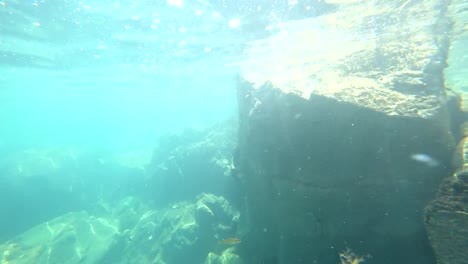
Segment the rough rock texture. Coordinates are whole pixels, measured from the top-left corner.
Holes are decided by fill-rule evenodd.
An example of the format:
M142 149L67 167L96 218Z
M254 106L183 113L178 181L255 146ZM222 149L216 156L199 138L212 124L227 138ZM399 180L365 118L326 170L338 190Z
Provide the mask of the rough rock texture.
M455 174L451 177L445 180L441 186L436 200L431 203L426 209L425 218L425 223L431 243L437 257L438 264L462 264L468 262L468 231L468 171L462 171Z
M103 218L97 218L89 215L85 212L78 212L74 213L70 213L39 225L18 236L4 244L0 245L0 258L2 264L15 264L38 263L48 264L63 263L101 263L109 249L113 247L118 235L117 225L115 221Z
M205 259L210 263L242 263L241 258L233 251L237 248L218 244L219 240L229 237L234 237L239 219L239 212L232 207L225 198L209 194L200 194L195 201L175 203L168 207L157 210L135 197L128 197L111 205L102 205L101 216L97 217L84 212L70 213L39 225L16 237L0 245L0 264L19 264L40 263L47 264L68 263L72 264L77 263L93 264L98 263L203 263Z
M205 260L204 264L241 264L245 263L241 260L240 256L234 253L234 248L230 248L225 250L218 255L214 253L209 253L206 259Z
M235 161L237 175L244 183L251 228L244 241L244 251L255 256L250 261L255 264L268 259L272 263L338 263L338 252L349 246L359 254L370 253L376 263L435 263L422 222L424 206L435 196L438 185L443 177L450 174L449 162L454 143L449 127L449 116L442 99L444 89L441 76L444 63L444 39L437 34L441 23L444 1L357 1L337 8L337 13L283 25L279 33L267 39L253 42L251 48L246 51L247 59L239 64L240 74L238 87L240 118L239 143ZM437 161L436 167L411 157L415 154L425 154Z
M5 241L14 236L50 219L71 211L89 210L96 200L117 200L135 192L145 185L144 179L145 169L150 159L151 151L141 150L125 153L108 154L92 148L54 147L50 148L27 149L0 156L0 211L9 218L3 218L0 227L0 243Z
M466 55L468 51L468 32L467 28L468 12L466 1L460 0L449 1L447 14L452 26L450 32L450 43L447 61L448 65L444 72L445 84L457 98L458 103L455 110L454 127L456 138L458 142L457 147L453 155L453 166L456 171L453 175L444 181L435 200L426 208L425 217L426 228L433 248L439 264L457 264L468 263L468 255L467 251L468 245L468 99L468 59Z
M192 199L200 193L204 192L227 196L228 199L234 197L235 193L230 193L234 188L235 183L233 178L230 177L232 166L232 154L235 147L236 137L236 126L232 121L224 123L218 123L210 125L197 127L188 127L181 131L170 133L160 138L154 152L149 170L150 174L148 181L148 188L150 199L154 199L156 203L164 205L168 203Z
M239 214L224 198L209 194L200 194L194 202L180 202L159 210L150 209L141 205L135 214L130 213L132 208L136 207L133 199L129 200L120 212L114 216L119 219L126 219L126 224L120 226L122 237L119 244L112 249L114 251L107 253L106 263L202 263L209 254L217 248L218 240L226 237L230 237L235 235Z

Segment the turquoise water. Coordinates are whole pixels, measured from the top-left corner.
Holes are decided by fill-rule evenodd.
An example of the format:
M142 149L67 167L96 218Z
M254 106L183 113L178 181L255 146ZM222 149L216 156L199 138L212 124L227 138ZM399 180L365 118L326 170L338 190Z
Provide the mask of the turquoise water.
M157 169L174 166L171 161L156 168L150 166L151 155L155 149L171 159L171 146L205 137L207 132L187 131L178 136L168 136L169 140L159 139L161 135L191 127L200 127L228 119L234 125L237 117L236 78L236 62L243 58L243 49L249 41L276 33L269 25L295 18L312 17L326 9L328 5L318 4L309 9L310 1L292 4L282 1L260 1L252 2L230 1L138 1L0 0L0 242L5 242L35 226L74 211L86 210L98 214L101 202L117 201L127 195L139 195L152 204L157 196L162 201L171 200L171 193L155 195L155 191L163 188L151 176ZM231 154L235 142L218 139L223 155ZM219 183L204 179L204 187L192 190L219 188ZM182 183L178 178L170 182L174 188ZM229 128L229 140L233 140L235 128ZM6 261L8 249L3 248L2 261ZM219 164L229 163L231 158L226 156ZM196 191L178 190L177 195Z
M245 40L239 30L229 28L228 21L232 15L206 2L196 2L180 7L161 1L68 1L55 0L40 1L0 1L0 143L1 195L0 208L2 212L0 238L2 242L15 236L38 224L73 210L87 209L102 196L104 186L112 186L112 193L119 192L127 177L139 177L142 167L146 165L159 136L173 130L231 118L236 115L236 101L233 68L227 65L239 55ZM115 154L143 149L142 156L130 157L130 167L112 165Z
M141 1L81 0L0 0L0 263L122 263L209 263L240 264L319 263L323 264L404 263L433 264L454 243L455 252L463 252L463 235L455 239L444 237L445 226L425 229L425 225L459 223L425 211L440 187L441 203L462 200L457 188L466 183L468 99L466 80L466 10L464 1L306 0L145 0ZM430 241L428 233L441 236ZM440 185L442 179L454 181Z
M283 1L218 1L67 1L51 0L33 1L7 0L0 3L0 85L1 119L0 146L7 147L48 144L81 144L85 143L106 145L123 144L137 145L152 142L161 132L187 125L218 120L236 114L234 81L236 70L231 65L241 57L244 46L248 41L275 33L267 26L294 18L310 17L326 9L326 5L315 3L314 7L306 9L311 1L306 1L293 5Z
M235 113L235 93L233 83L233 70L225 65L237 56L244 40L239 38L239 32L228 27L226 14L215 13L215 8L208 3L199 2L182 8L159 1L9 1L3 1L0 6L1 34L0 56L2 60L0 67L0 79L2 108L0 113L2 146L53 144L147 144L163 131L195 123L217 120Z

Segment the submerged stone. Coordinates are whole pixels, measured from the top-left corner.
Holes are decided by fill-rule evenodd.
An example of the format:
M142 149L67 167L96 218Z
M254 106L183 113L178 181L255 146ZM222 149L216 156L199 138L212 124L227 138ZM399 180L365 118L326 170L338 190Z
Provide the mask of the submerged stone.
M467 263L468 257L467 247L468 243L468 171L461 171L446 179L442 184L436 199L426 208L425 217L425 223L430 241L435 252L439 264L460 264Z
M280 32L266 39L254 41L246 51L246 60L239 63L238 95L240 127L235 167L247 195L247 211L250 217L250 231L242 244L253 252L252 260L269 258L273 252L277 252L280 263L334 263L339 251L349 246L361 254L371 254L376 262L409 263L436 263L422 222L424 206L433 198L442 179L451 173L450 161L455 145L444 95L443 74L446 38L436 30L449 26L443 22L445 1L435 0L419 2L397 1L356 1L337 6L337 11L320 17L282 24ZM422 163L411 157L416 154L423 154L435 162Z
M17 264L40 263L46 264L59 263L101 263L118 238L118 231L116 222L105 218L97 218L89 215L85 212L76 212L67 214L37 226L1 245L0 246L0 252L2 252L1 263Z

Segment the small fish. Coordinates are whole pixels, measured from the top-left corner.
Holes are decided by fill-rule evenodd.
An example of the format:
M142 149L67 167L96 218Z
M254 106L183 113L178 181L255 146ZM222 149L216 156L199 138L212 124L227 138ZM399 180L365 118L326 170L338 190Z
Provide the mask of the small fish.
M236 238L232 237L234 238L227 238L218 242L219 244L232 245L233 245L241 243L241 240L238 238Z
M411 159L424 164L430 167L435 167L439 165L439 163L437 160L426 154L418 153L420 154L415 154L411 155Z

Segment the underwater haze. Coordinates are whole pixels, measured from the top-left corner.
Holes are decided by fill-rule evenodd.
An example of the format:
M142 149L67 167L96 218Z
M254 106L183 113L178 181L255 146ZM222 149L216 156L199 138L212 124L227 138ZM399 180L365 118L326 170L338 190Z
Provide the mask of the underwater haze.
M232 71L224 65L234 59L244 37L228 27L228 19L236 14L217 9L210 3L199 2L189 3L182 7L158 1L1 1L1 63L0 76L1 96L1 147L8 147L56 144L91 144L100 146L149 144L163 131L193 123L211 121L234 114L235 101Z
M398 264L467 264L468 231L468 53L467 6L464 0L127 0L0 0L0 264L133 264Z

